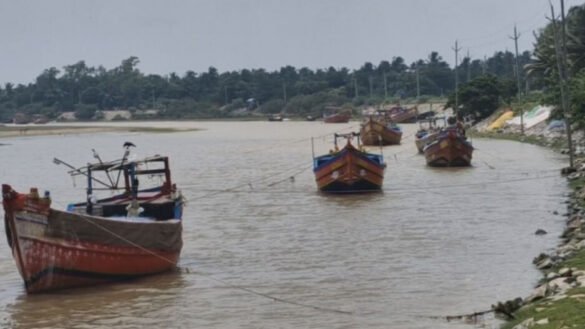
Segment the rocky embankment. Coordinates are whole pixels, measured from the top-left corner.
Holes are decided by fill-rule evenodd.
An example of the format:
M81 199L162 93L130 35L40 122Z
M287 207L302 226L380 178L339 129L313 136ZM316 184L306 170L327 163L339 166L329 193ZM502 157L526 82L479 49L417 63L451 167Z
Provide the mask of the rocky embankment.
M582 314L585 307L585 166L585 157L575 160L575 168L568 168L563 170L573 189L567 201L566 227L562 235L560 244L552 253L538 255L533 261L536 267L543 272L543 277L530 295L524 298L520 298L491 306L497 314L501 314L510 321L502 327L506 329L551 328L585 328L585 318ZM547 234L542 230L537 230L535 234Z
M566 227L561 237L558 247L552 252L537 256L532 263L543 273L542 279L529 296L493 305L491 309L508 320L503 326L504 329L553 328L585 328L585 318L583 311L585 307L585 147L578 141L584 141L583 132L574 132L572 140L576 156L573 168L564 168L561 173L568 181L572 190L567 200ZM551 147L562 153L568 153L567 138L563 126L551 129L549 123L544 121L525 130L522 136L519 125L506 125L496 130L489 130L488 125L502 113L498 113L471 128L472 132L481 137L511 139ZM547 234L542 230L537 230L535 234Z
M502 327L508 329L549 328L585 328L585 318L582 314L585 307L585 157L578 157L575 161L573 168L564 168L561 174L565 176L573 190L567 198L566 228L560 238L560 244L552 253L538 255L533 261L536 267L543 272L543 277L530 295L525 297L492 306L494 311L505 316L510 321ZM542 230L537 230L535 234L547 234Z

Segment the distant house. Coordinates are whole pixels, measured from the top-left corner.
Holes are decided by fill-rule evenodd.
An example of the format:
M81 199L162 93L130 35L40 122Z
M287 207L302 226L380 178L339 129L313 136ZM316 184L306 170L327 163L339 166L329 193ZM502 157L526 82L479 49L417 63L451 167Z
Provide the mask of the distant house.
M375 114L377 110L373 106L369 106L363 109L362 110L362 114L363 116L367 116Z
M77 119L75 115L75 112L63 112L58 116L57 121L74 121Z
M130 111L126 110L115 110L113 111L101 111L102 116L103 114L103 119L106 121L118 120L123 119L128 120L132 118L132 115Z
M159 110L155 109L148 109L144 110L137 110L134 112L134 116L140 118L154 118L158 116L159 114Z
M232 111L230 113L231 116L250 116L250 113L246 107L242 108L239 108Z
M49 122L49 118L45 115L41 114L35 114L32 119L33 123L38 124L44 124Z
M16 124L27 124L31 122L31 118L29 116L24 113L19 112L15 114L13 118L13 123Z

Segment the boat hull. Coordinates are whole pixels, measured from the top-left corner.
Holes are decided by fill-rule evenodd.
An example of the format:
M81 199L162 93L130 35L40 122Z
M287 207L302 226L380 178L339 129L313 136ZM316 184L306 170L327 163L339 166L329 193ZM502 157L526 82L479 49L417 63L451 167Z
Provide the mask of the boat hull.
M393 122L398 123L413 123L417 121L418 114L418 110L415 106L413 108L401 110L395 110L390 116Z
M426 145L424 149L424 153L427 165L434 167L459 167L470 166L472 157L473 149L470 143L469 143L460 136L452 133L436 137L435 141Z
M19 271L28 293L34 293L125 280L168 271L176 267L182 247L182 225L180 220L156 221L128 221L61 211L50 208L42 198L32 198L24 194L12 194L13 198L7 197L4 192L4 206L8 240Z
M328 115L323 118L324 123L348 123L351 118L351 114L347 113L338 113L336 114Z
M318 189L323 192L340 193L356 193L380 191L383 185L385 166L382 162L381 156L374 155L359 151L352 147L347 146L342 150L333 156L323 156L316 159L317 163L314 168L315 177Z
M400 144L402 133L400 130L389 127L382 122L372 119L368 119L362 126L360 130L360 137L364 145L374 146L381 145L396 145Z
M436 140L438 136L437 132L433 133L427 133L426 135L418 137L420 136L416 135L415 138L415 144L419 153L423 153L423 151L426 145L430 144Z

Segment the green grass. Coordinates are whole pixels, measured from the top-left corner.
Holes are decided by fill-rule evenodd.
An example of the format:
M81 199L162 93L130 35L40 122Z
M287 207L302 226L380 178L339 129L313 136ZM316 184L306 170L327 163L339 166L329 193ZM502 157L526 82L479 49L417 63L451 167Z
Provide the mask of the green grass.
M579 270L585 270L585 249L584 249L577 251L573 256L566 260L562 262L557 266L556 265L555 269L568 268L576 268Z
M502 329L510 329L527 319L532 318L536 321L547 318L550 322L545 325L535 326L535 328L542 329L575 328L585 328L585 287L573 289L567 294L569 297L556 301L549 301L543 300L532 304L528 307L523 308L515 314L516 318L502 326ZM572 298L571 296L582 295L582 297Z

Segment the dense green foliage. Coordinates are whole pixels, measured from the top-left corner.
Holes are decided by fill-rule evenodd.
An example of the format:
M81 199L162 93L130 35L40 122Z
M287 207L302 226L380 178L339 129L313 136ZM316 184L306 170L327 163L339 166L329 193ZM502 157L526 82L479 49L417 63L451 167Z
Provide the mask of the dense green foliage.
M432 52L426 60L419 60L408 66L402 57L395 57L389 61L381 61L377 66L367 62L359 69L351 71L346 68L309 69L286 66L277 71L269 72L262 69L234 71L220 73L213 67L202 73L189 71L180 76L174 72L165 76L142 73L137 67L140 60L136 57L130 57L122 61L119 66L108 70L103 67L89 67L83 60L59 69L52 67L41 73L34 82L26 85L6 83L0 90L0 120L11 119L18 112L29 114L43 114L53 119L63 112L75 112L79 119L95 119L100 110L128 109L132 112L147 109L158 109L160 118L214 118L247 115L252 111L256 113L271 113L284 112L290 115L321 115L325 106L356 106L386 102L395 102L408 97L413 98L417 96L417 74L421 96L445 96L454 91L454 71L437 52ZM485 61L464 58L459 68L460 81L467 82L487 72L500 77L510 77L514 75L514 56L509 52L499 52ZM530 53L526 52L521 56L522 63L528 63Z
M569 78L570 108L572 122L581 128L585 128L585 97L584 93L585 81L585 5L573 6L566 15L567 44L567 73ZM560 81L557 49L555 39L561 45L561 24L557 21L556 26L552 22L538 32L535 45L533 61L525 66L529 78L537 84L543 86L543 103L554 105L560 105ZM563 114L556 112L555 117L561 117Z
M490 74L480 76L462 86L459 91L458 98L458 114L464 117L472 117L477 120L482 120L490 115L504 102L509 104L514 96L517 92L517 87L514 81L507 79L499 79L495 76ZM447 106L455 106L455 96L451 94Z

